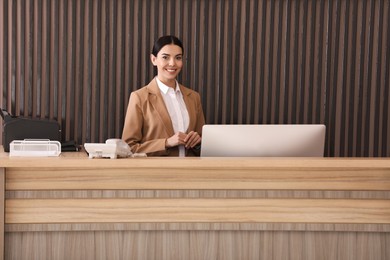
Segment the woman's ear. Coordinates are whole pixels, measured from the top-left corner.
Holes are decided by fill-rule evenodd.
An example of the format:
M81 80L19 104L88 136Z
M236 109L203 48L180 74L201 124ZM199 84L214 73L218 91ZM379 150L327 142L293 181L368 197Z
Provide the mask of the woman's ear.
M154 66L156 66L156 61L157 57L152 54L150 56L151 61Z

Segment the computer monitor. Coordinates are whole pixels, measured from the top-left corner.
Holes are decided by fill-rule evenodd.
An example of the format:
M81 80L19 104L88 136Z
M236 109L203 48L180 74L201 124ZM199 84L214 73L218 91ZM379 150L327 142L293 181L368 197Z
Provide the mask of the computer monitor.
M202 134L201 157L323 157L325 141L325 125L317 124L301 124L297 125L203 125Z

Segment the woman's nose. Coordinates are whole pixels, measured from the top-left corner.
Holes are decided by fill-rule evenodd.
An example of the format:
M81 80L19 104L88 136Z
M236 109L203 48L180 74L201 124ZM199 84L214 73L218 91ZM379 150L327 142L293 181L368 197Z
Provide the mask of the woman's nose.
M173 66L174 64L175 66L175 60L173 59L169 59L169 65Z

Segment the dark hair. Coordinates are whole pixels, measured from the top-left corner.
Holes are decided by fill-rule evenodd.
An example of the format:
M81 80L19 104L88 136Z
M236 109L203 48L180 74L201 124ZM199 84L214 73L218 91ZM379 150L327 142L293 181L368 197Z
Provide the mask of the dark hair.
M157 57L158 52L166 45L173 44L178 46L181 47L183 54L184 52L184 50L183 45L180 39L179 39L175 36L170 35L166 35L159 38L154 44L152 50L152 54Z

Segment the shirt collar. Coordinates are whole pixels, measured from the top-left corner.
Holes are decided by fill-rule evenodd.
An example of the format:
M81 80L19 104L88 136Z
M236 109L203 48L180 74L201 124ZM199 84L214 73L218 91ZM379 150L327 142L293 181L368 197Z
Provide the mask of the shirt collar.
M170 87L166 85L162 82L156 77L157 84L159 88L162 93L167 94L169 90L170 89L171 89ZM180 92L180 88L178 82L176 81L175 80L176 84L175 92Z

